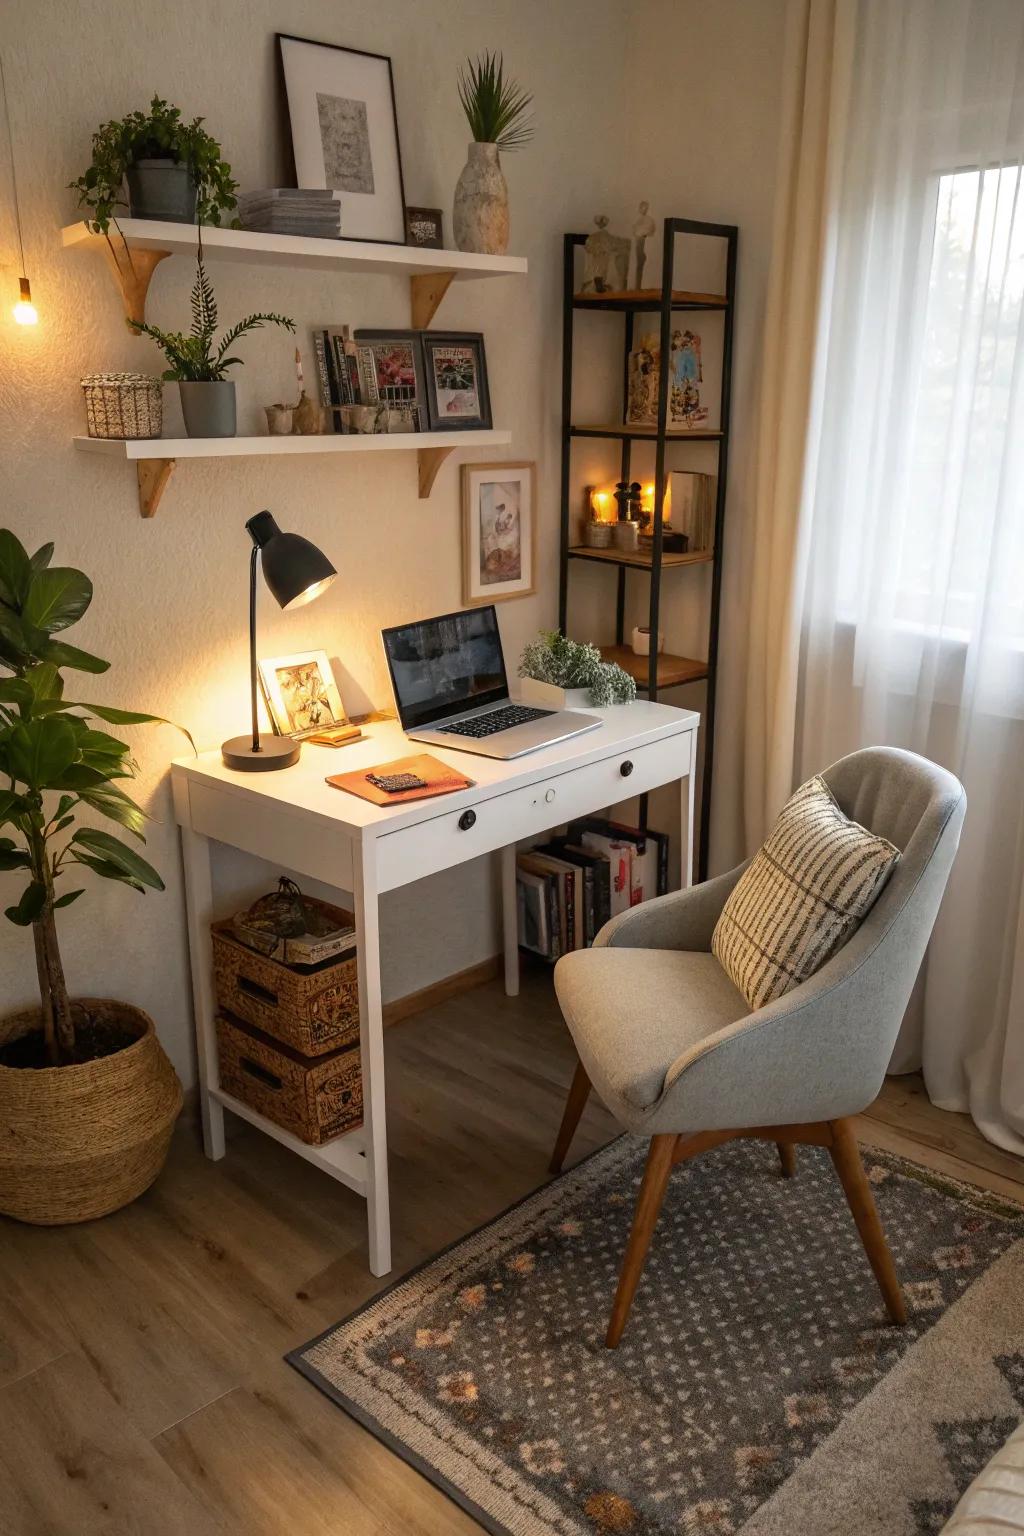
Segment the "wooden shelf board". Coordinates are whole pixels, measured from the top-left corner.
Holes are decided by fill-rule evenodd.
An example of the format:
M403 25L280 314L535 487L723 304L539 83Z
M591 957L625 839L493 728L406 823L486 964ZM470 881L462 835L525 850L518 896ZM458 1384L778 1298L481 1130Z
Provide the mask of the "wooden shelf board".
M357 272L400 275L453 273L456 280L526 274L528 261L524 257L499 256L363 241L292 236L206 226L201 230L205 257L294 267L303 266L328 270L349 269ZM125 218L117 221L130 249L194 254L197 246L196 226L155 220ZM82 220L62 229L62 245L107 249L105 237L93 234ZM110 235L115 248L121 245L113 228Z
M658 689L703 680L708 676L708 662L662 652L658 657ZM640 687L647 688L649 680L649 657L635 655L629 646L607 645L599 647L605 661L615 662L634 677Z
M73 439L75 449L130 461L167 459L210 458L379 451L448 449L508 445L513 435L507 430L457 430L432 433L364 434L311 436L207 438L107 439L78 436Z
M616 424L581 424L570 426L570 436L581 437L629 439L657 439L657 426ZM668 428L665 435L668 441L719 441L724 435L720 429L706 429Z
M652 569L652 556L648 551L626 552L613 548L596 548L585 545L569 546L569 557L639 568ZM662 557L662 569L711 562L714 557L710 549L684 553L664 551Z
M574 307L616 310L656 310L661 308L662 289L648 289L619 290L597 294L575 294L573 300ZM723 310L729 306L725 295L685 290L672 290L672 309Z

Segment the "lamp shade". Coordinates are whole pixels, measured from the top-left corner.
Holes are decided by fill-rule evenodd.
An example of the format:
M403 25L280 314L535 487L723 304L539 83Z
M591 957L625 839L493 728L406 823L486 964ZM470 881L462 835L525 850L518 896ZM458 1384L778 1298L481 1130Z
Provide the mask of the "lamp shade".
M246 527L259 550L264 580L275 599L282 608L296 607L317 597L336 578L336 570L321 550L302 536L281 531L270 511L261 511L247 522Z

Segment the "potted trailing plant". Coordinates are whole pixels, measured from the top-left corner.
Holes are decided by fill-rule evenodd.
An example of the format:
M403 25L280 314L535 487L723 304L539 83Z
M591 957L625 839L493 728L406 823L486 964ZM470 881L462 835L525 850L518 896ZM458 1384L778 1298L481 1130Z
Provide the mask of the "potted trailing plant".
M134 111L124 118L103 123L93 136L92 160L84 174L68 185L79 193L79 205L91 211L86 221L94 232L107 236L117 208L127 206L132 217L184 222L218 223L221 212L235 209L237 185L217 143L205 129L201 117L183 123L180 110L154 95L148 112ZM127 182L128 202L123 193Z
M25 1221L50 1224L89 1219L119 1208L147 1188L162 1167L182 1098L180 1085L146 1014L122 1001L69 997L58 941L57 914L85 893L73 878L85 874L122 882L138 892L164 889L159 874L128 841L80 819L103 817L143 843L144 814L120 785L136 771L127 744L97 726L156 721L159 717L66 698L63 671L104 672L108 663L56 637L82 617L92 599L92 585L82 571L51 566L52 544L30 556L12 532L0 529L0 779L0 869L21 883L4 916L19 928L32 930L40 1003L0 1020L0 1212Z
M518 668L519 677L525 681L521 693L525 699L557 708L602 707L629 702L636 697L636 681L617 664L604 661L595 645L569 639L556 630L544 631L524 648Z
M163 351L169 365L162 375L164 380L178 382L186 432L191 437L231 437L236 431L235 383L225 377L228 368L241 364L241 359L229 355L231 347L246 333L269 324L279 325L294 333L296 324L290 318L274 313L253 313L228 329L214 350L214 338L218 324L218 312L212 286L205 272L202 249L200 245L196 280L191 293L192 324L190 334L167 332L145 322L129 321L135 330L152 338Z
M507 251L509 239L508 189L500 162L500 152L516 150L526 145L533 137L533 125L527 113L533 98L510 79L505 80L502 54L485 53L458 70L458 91L473 137L469 145L467 162L456 186L452 219L456 243L459 250L500 255Z

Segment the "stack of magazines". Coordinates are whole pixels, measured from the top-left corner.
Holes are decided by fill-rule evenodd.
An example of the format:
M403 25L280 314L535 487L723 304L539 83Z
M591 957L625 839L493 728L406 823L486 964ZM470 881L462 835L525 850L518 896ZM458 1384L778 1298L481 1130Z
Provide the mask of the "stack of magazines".
M269 188L241 194L238 199L238 216L243 229L278 234L324 238L340 238L340 203L331 189Z

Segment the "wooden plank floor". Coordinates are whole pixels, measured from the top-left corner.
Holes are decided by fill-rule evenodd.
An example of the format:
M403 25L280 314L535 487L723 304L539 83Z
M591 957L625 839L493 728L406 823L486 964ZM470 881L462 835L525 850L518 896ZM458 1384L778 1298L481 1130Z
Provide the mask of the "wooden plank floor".
M471 1536L476 1524L282 1363L281 1355L354 1309L382 1285L366 1271L364 1206L358 1199L257 1132L243 1127L217 1166L204 1161L191 1126L181 1126L168 1168L157 1186L131 1208L99 1223L48 1231L0 1221L0 1533L11 1536ZM396 1275L482 1223L542 1182L572 1067L572 1052L545 973L532 973L519 1000L507 1000L495 981L396 1026L387 1036ZM1024 1163L984 1142L967 1117L936 1111L914 1077L891 1080L860 1124L862 1139L906 1154L949 1174L1024 1200ZM573 1147L574 1159L615 1134L610 1116L592 1102Z

